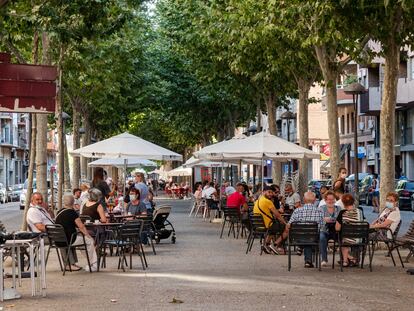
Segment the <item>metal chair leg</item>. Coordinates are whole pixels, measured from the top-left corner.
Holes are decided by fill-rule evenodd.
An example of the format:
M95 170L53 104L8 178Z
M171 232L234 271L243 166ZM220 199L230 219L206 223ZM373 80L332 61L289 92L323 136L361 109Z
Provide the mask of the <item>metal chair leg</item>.
M220 238L221 240L223 233L226 222L226 219L224 219L221 231Z

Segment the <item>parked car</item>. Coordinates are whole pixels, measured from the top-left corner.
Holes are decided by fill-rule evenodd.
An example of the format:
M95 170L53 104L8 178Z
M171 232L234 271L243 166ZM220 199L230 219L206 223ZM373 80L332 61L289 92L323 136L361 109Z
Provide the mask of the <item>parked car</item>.
M394 190L398 193L399 197L399 208L402 209L407 209L411 210L412 208L412 199L414 192L414 181L408 180L401 180L397 182L396 190Z
M345 191L352 194L355 192L354 188L354 184L355 176L356 175L352 174L348 176L345 181ZM360 186L362 181L366 176L371 175L368 173L358 173L359 186Z
M362 179L359 185L359 202L365 205L370 206L372 205L372 192L370 192L371 187L372 187L374 177L371 173Z
M1 183L0 184L0 202L4 204L5 203L7 202L7 190L5 186Z
M6 186L6 192L7 202L12 202L12 190L13 192L12 186L8 186L7 188Z
M10 201L19 201L21 192L22 192L24 184L16 184L11 187Z
M321 180L313 179L308 182L308 190L314 192L316 195L317 199L320 199L320 188L323 186L327 186L328 182L328 180Z
M27 190L28 186L28 181L27 178L24 184L23 183L23 188L21 192L19 200L20 204L20 209L23 210L25 206ZM51 198L50 181L47 181L48 191L48 200L50 206ZM55 184L54 187L54 200L55 206L57 203L57 189ZM36 192L36 179L33 179L33 188L32 186L33 192Z

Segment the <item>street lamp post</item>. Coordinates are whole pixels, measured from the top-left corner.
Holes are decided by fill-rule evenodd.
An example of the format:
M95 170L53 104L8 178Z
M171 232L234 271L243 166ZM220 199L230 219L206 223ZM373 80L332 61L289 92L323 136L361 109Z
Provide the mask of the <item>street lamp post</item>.
M355 198L356 206L359 206L359 185L358 162L358 95L364 94L366 91L365 87L359 83L356 82L351 84L344 88L345 95L346 94L352 95L353 100L354 112L354 169L354 176Z

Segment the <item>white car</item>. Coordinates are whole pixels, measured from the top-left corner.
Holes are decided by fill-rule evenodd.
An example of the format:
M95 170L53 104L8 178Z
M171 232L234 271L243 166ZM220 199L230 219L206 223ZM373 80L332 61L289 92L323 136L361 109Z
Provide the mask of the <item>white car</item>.
M0 185L0 202L4 204L5 203L7 202L7 190L1 182Z

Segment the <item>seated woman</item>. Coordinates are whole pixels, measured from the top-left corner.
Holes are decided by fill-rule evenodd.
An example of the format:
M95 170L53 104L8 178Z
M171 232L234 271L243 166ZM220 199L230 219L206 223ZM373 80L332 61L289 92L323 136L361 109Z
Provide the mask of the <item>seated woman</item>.
M330 239L335 239L335 226L336 220L341 210L339 206L335 205L336 197L334 191L327 191L323 198L324 205L319 207L323 213L325 225L321 227L320 236L320 250L322 259L321 266L326 266L328 261L327 251L328 241Z
M400 211L398 207L399 197L397 193L393 192L389 192L386 197L386 201L385 208L376 220L371 223L370 228L377 230L369 236L369 237L378 241L385 241L392 238L392 236L401 220Z
M96 188L91 188L88 192L89 194L89 198L85 204L83 206L81 214L83 216L87 216L91 217L92 221L98 220L102 223L106 223L107 219L105 215L104 209L101 203L102 194L101 191Z
M134 188L132 188L129 195L130 199L129 204L128 202L127 208L128 214L135 215L140 215L144 216L147 215L147 209L145 203L143 203L140 199L140 193L138 189Z
M336 231L340 231L343 223L347 223L358 222L363 220L363 216L361 210L355 207L354 204L355 200L351 194L344 194L342 197L342 201L345 209L341 210L338 215L335 226ZM349 247L342 247L341 251L343 258L343 266L345 267L349 266L353 266L357 264L357 259L351 256ZM344 242L351 244L356 242L351 239L347 239Z

